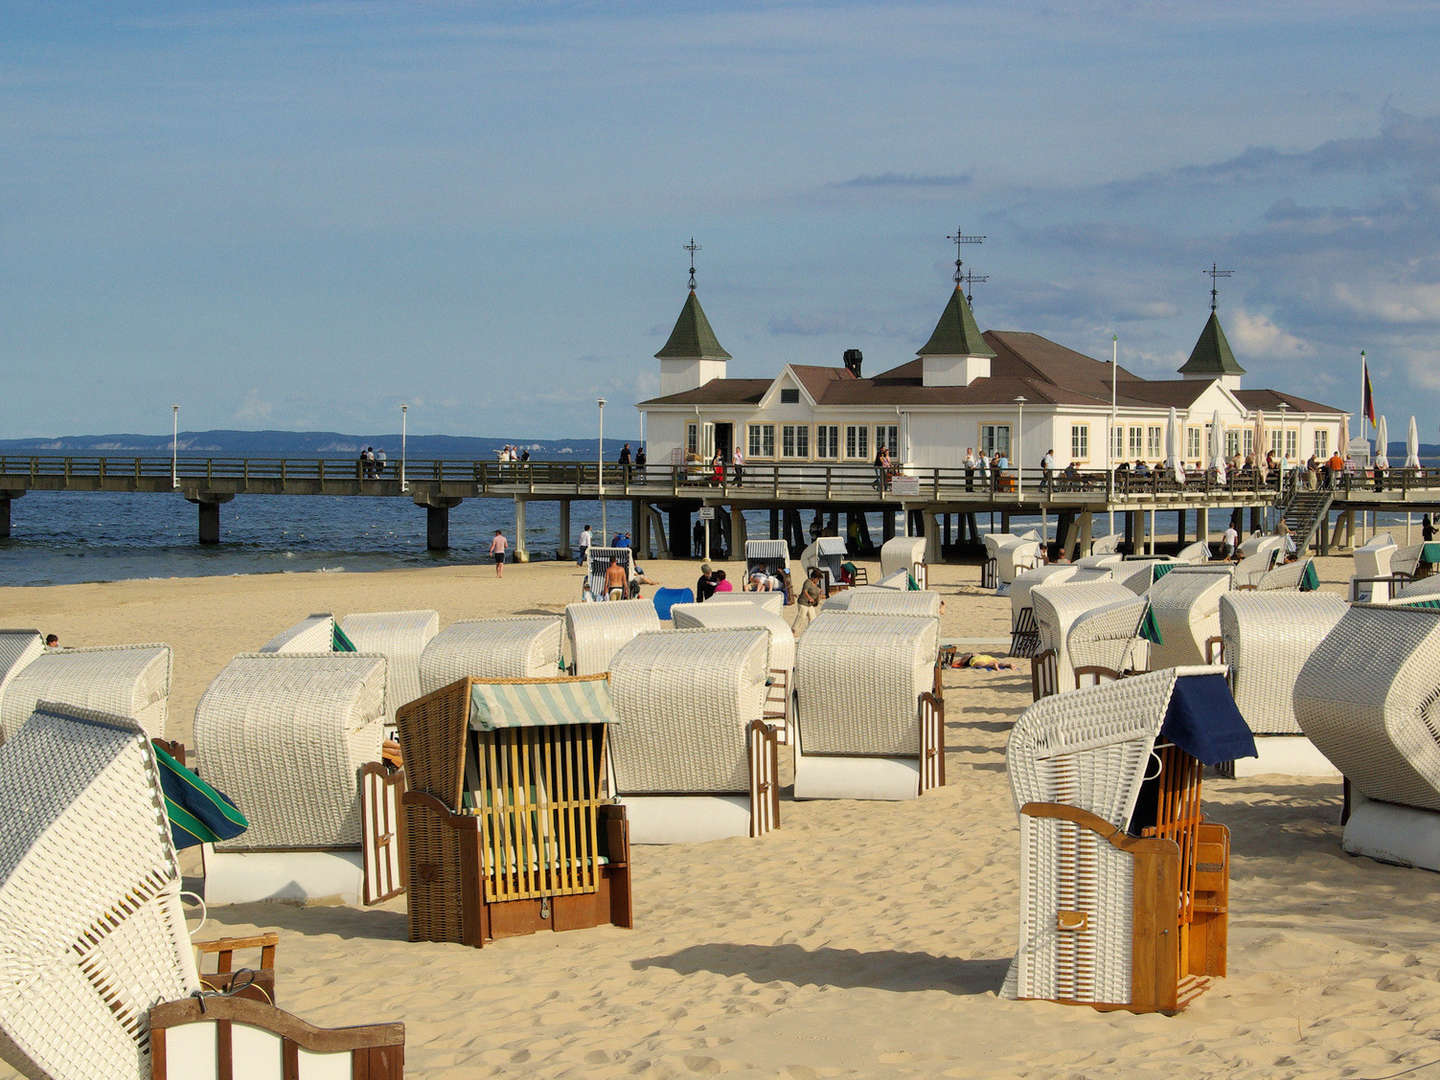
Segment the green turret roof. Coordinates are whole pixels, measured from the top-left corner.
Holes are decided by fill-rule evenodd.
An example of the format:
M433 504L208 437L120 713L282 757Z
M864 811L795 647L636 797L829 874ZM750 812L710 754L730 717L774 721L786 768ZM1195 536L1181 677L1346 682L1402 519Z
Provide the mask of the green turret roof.
M730 359L731 357L719 343L693 289L687 297L676 323L667 341L660 351L655 354L656 358L713 359Z
M995 357L996 353L983 338L962 289L957 285L928 342L917 352L917 356L964 356Z
M1237 363L1216 314L1213 309L1186 363L1178 371L1183 375L1244 375L1244 369Z

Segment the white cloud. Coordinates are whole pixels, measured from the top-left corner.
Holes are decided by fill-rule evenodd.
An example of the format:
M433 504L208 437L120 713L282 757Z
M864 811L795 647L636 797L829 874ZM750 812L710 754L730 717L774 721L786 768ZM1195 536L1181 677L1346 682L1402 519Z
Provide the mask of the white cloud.
M258 391L252 388L247 391L244 398L234 411L233 417L236 421L244 423L258 423L267 420L273 411L273 407L271 403L260 398Z
M1315 350L1308 342L1278 326L1265 315L1237 309L1226 318L1230 327L1228 336L1241 354L1288 357L1313 355Z
M1335 285L1335 298L1354 314L1393 323L1410 324L1440 322L1440 283L1380 281L1373 281L1358 286L1344 282Z

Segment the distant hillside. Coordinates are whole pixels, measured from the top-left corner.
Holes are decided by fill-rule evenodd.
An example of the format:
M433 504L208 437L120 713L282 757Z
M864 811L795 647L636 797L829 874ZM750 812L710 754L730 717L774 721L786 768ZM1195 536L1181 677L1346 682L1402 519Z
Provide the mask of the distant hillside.
M177 449L182 456L247 457L356 457L365 446L384 450L391 459L400 456L399 432L361 435L326 432L214 430L180 432ZM0 440L0 453L25 453L97 456L170 456L171 434L155 435L124 433ZM406 441L408 457L489 460L510 440L501 438L411 434ZM590 439L540 439L517 443L537 459L546 460L594 457L598 440ZM606 457L613 459L625 440L606 439Z

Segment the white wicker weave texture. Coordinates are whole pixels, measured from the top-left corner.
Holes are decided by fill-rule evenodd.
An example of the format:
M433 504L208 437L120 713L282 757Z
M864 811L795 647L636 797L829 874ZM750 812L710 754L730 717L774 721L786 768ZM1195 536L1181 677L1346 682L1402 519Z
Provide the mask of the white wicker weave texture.
M1233 592L1220 598L1219 617L1225 660L1231 671L1231 683L1236 705L1254 734L1300 734L1293 704L1293 690L1304 663L1346 612L1346 604L1337 594L1310 592Z
M1433 574L1427 577L1411 583L1398 590L1396 598L1405 599L1430 598L1440 594L1440 574Z
M45 703L0 751L0 923L0 1056L28 1077L148 1079L150 1071L146 1017L153 1004L187 996L200 988L179 897L180 879L153 753L143 730L132 720Z
M1261 576L1255 583L1256 591L1294 591L1300 589L1306 570L1310 565L1312 559L1306 558L1278 566Z
M886 588L859 590L850 605L850 611L857 613L876 613L939 618L942 599L938 593L926 590L902 592Z
M438 631L438 614L432 610L364 613L352 614L341 620L341 628L359 652L382 654L388 660L385 708L388 722L393 725L396 710L421 695L419 663L425 648Z
M1141 651L1144 644L1136 635L1148 601L1143 597L1133 597L1094 608L1076 617L1066 636L1066 659L1072 670L1084 666L1100 666L1119 673L1141 666ZM1074 690L1073 673L1070 681L1059 686L1060 694Z
M770 666L788 672L793 671L795 652L795 637L789 624L780 615L749 605L706 603L677 604L671 607L671 616L676 630L706 627L764 627L770 636Z
M1440 610L1353 604L1305 662L1294 686L1294 710L1302 731L1360 792L1372 799L1440 811L1440 661Z
M1220 634L1219 609L1221 598L1232 588L1229 568L1221 568L1214 572L1171 572L1153 584L1148 593L1150 603L1162 641L1150 646L1150 664L1155 669L1205 663L1205 641Z
M881 576L886 577L898 571L910 572L913 566L925 562L926 546L925 537L894 537L882 544L880 552Z
M6 689L15 676L30 663L45 652L42 636L35 630L0 630L0 705L2 705ZM4 742L7 736L2 709L0 709L0 743Z
M1351 579L1385 577L1392 573L1393 560L1398 548L1387 532L1374 537L1364 545L1354 550L1354 573ZM1359 586L1359 600L1366 601L1377 599L1387 599L1390 595L1390 588L1382 583L1364 583Z
M48 700L137 720L151 738L164 737L172 670L172 652L167 644L139 644L122 646L90 647L49 651L35 658L11 679L0 702L0 726L11 738L33 711L38 700Z
M651 599L568 604L565 611L565 628L566 640L574 666L574 673L579 675L598 674L606 671L612 658L618 649L638 634L663 629Z
M421 694L428 694L466 676L486 678L535 678L557 676L561 653L562 621L553 616L522 616L518 617L460 621L450 625L429 641L420 659Z
M1248 587L1256 587L1264 576L1270 572L1277 555L1277 549L1273 546L1269 546L1256 553L1244 557L1235 566L1233 582L1235 588Z
M769 660L769 634L760 627L710 628L645 633L635 637L614 655L610 669L610 695L620 722L610 731L610 754L618 794L748 793L749 787L747 727L763 713Z
M1017 575L1010 590L1011 624L1012 632L1018 627L1021 610L1031 607L1030 593L1035 586L1043 584L1058 584L1071 579L1082 569L1074 564L1050 564L1023 571Z
M775 591L767 592L733 591L714 594L705 604L747 604L763 608L777 615L782 614L784 607L784 593Z
M195 744L208 781L228 795L248 818L251 827L240 837L216 848L226 851L284 848L359 847L361 835L358 771L366 763L379 760L385 720L386 659L382 656L364 653L268 654L238 655L209 686L197 707L194 725Z
M1398 547L1391 558L1391 572L1402 573L1413 576L1416 572L1423 552L1424 543Z
M1143 558L1141 559L1125 559L1110 567L1113 580L1123 585L1135 595L1144 595L1152 585L1153 580L1154 566L1160 563L1177 561L1170 558Z
M264 644L258 651L263 652L323 652L332 650L334 623L333 615L325 612L311 615L283 631Z
M803 753L874 756L914 756L919 754L918 696L932 689L934 665L938 647L938 619L826 611L817 616L797 642L796 688Z
M1078 617L1087 611L1121 601L1133 600L1136 594L1117 581L1102 580L1089 582L1064 582L1037 586L1031 590L1031 604L1039 632L1039 650L1055 649L1058 684L1062 692L1074 686L1074 671L1066 646L1070 627Z

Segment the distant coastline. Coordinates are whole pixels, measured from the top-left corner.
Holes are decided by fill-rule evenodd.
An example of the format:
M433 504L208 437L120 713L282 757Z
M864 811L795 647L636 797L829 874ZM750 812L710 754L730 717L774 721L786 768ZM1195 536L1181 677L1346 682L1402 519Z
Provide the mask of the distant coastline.
M324 431L240 430L180 431L177 448L180 456L241 457L355 457L366 447L383 448L391 458L399 457L401 433L357 434ZM536 438L516 435L486 436L428 435L409 433L406 442L407 456L417 458L490 459L507 443L525 449L536 459L589 459L598 452L597 438ZM172 438L168 431L162 434L119 433L0 439L0 454L30 454L171 456ZM621 432L605 439L606 457L612 461L625 441L638 446L638 437Z

